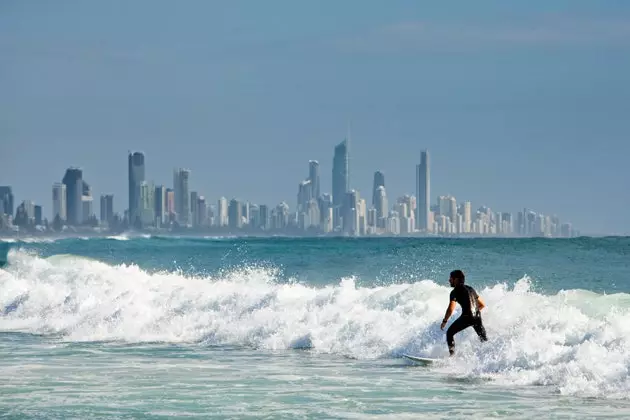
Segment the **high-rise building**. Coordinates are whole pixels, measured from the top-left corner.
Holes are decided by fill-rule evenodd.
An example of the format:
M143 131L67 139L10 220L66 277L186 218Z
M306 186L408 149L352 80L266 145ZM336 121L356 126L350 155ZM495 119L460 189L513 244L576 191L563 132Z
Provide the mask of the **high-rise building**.
M142 226L153 226L155 222L155 188L154 184L143 180L140 184L140 198L136 220L139 220Z
M358 191L354 190L351 190L346 193L346 198L342 208L344 209L343 218L343 231L352 235L358 235L360 232L359 222L360 210L359 201L360 203L360 196Z
M155 217L157 222L160 226L167 221L167 189L164 185L160 185L155 187Z
M217 207L217 211L218 215L216 224L220 227L228 226L229 222L228 211L228 203L226 197L222 197L218 200Z
M249 225L250 215L250 203L248 202L242 202L241 205L242 209L241 210L241 216L242 224L245 225Z
M463 232L466 233L470 233L471 231L472 226L471 203L470 201L465 201L462 206L461 209L461 213L463 217Z
M197 227L202 227L207 225L208 211L208 207L204 196L198 196L195 205L196 209L194 222Z
M22 227L33 226L35 223L35 205L33 201L29 200L23 200L16 210L14 224Z
M429 155L427 150L421 152L421 162L416 168L416 194L417 198L416 217L416 228L421 231L427 232L429 229L430 195L430 168Z
M58 216L60 221L65 222L67 219L67 194L66 185L58 182L53 184L52 193L53 208L52 217L53 222Z
M191 191L190 194L191 217L191 222L192 226L197 227L199 218L198 215L198 204L199 196L198 192L195 191Z
M270 213L267 205L261 205L259 206L259 210L260 216L259 214L260 222L260 227L264 230L269 230L270 228Z
M377 228L384 229L386 228L386 220L388 216L388 202L385 187L380 185L376 190L374 200L374 206L376 210L376 223L375 225Z
M43 210L41 205L35 205L34 208L34 215L35 225L42 225L43 223Z
M67 169L61 182L66 186L66 201L67 223L72 226L79 226L83 221L83 186L82 169L73 167Z
M6 214L13 217L14 215L14 197L12 193L12 188L9 186L0 186L0 214Z
M229 223L229 227L235 229L240 229L242 226L242 204L238 200L232 199L229 204L228 213Z
M137 219L141 218L140 209L140 189L141 183L145 181L145 155L141 152L136 152L132 153L130 152L128 156L128 171L129 193L129 208L128 206L129 221L132 226L137 224Z
M343 207L346 199L346 194L350 189L349 147L349 141L346 139L335 147L334 151L332 175L332 182L333 218L334 228L340 227L342 217L345 212Z
M189 185L190 170L181 168L174 171L174 181L175 203L175 210L177 214L177 220L180 225L187 226L191 226L191 209Z
M312 198L318 199L320 196L320 184L319 165L318 161L312 159L309 163L309 179L311 183L312 194Z
M313 185L310 179L308 179L301 182L298 187L297 209L298 213L305 212L309 205L311 198L313 198Z
M333 220L332 215L332 211L333 207L331 194L327 193L323 193L318 199L318 205L320 209L320 222L323 223L332 225ZM329 232L334 228L331 225Z
M169 221L172 221L176 215L175 204L175 194L173 189L167 187L166 192L166 214Z
M260 207L256 204L250 204L250 217L249 224L251 228L257 230L261 228L260 211Z
M100 195L100 219L101 223L108 223L108 224L112 222L114 216L113 203L114 196L111 194Z
M385 178L383 172L377 170L374 174L373 186L372 205L375 209L377 206L377 190L380 186L385 187ZM387 216L387 209L385 215Z
M438 197L439 214L447 217L449 222L455 223L457 219L457 211L456 200L453 196L449 195L443 195Z
M82 223L87 223L94 217L93 202L93 198L90 185L84 180L82 182L82 194L81 198L82 206Z

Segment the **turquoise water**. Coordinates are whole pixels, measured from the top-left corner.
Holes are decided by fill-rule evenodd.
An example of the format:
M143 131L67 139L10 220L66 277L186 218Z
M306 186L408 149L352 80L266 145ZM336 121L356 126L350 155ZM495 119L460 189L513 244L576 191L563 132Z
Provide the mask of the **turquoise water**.
M62 418L164 418L172 416L247 418L404 418L462 416L532 418L630 416L630 238L518 239L418 239L384 238L347 239L118 237L11 242L7 266L0 269L0 412L15 417ZM471 329L456 335L457 357L448 360L444 332L438 328L449 300L448 271L460 267L488 304L483 317L490 341L481 344ZM403 352L445 359L429 367L417 366L400 357Z

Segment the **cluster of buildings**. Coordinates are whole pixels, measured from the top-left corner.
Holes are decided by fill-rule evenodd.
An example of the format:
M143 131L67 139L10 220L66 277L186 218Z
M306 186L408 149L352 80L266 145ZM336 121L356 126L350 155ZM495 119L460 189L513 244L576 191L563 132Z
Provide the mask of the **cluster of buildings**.
M343 235L348 236L393 235L476 235L571 237L580 235L569 223L562 223L557 216L544 215L525 208L514 216L508 212L496 212L485 206L474 209L470 201L458 202L454 196L441 195L432 203L430 197L430 164L428 151L422 151L416 170L416 194L391 199L387 193L384 172L375 171L371 197L362 197L359 191L351 188L349 142L347 138L335 147L332 168L332 194L321 191L319 161L309 161L308 175L298 186L296 207L293 211L285 201L272 207L233 198L229 200L222 196L213 204L197 191L191 191L189 185L191 171L183 168L174 169L172 186L156 185L146 177L145 156L142 152L130 152L128 156L128 205L122 214L115 211L113 194L100 195L100 217L96 217L91 188L84 178L83 169L74 167L68 168L61 181L52 185L52 210L50 220L43 218L42 206L28 200L22 201L15 210L11 186L0 186L0 232L22 233L78 231L107 232L123 232L128 230L210 232L237 234Z

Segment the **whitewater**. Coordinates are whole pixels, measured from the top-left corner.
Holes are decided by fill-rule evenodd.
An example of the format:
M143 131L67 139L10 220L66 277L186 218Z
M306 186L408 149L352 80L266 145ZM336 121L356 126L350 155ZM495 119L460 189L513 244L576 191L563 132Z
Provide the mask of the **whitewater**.
M629 270L630 243L627 238L556 240L377 240L351 241L339 239L303 240L216 238L154 238L146 236L11 242L7 265L0 269L0 412L17 416L104 417L137 416L302 417L347 418L463 415L484 417L627 416L630 412L630 292L626 283ZM456 335L457 356L449 359L444 334L439 325L449 301L448 271L461 267L488 306L483 315L489 341L481 344L472 328ZM404 352L443 360L429 367L418 367L400 357ZM519 264L530 268L511 278ZM582 267L578 278L575 265Z

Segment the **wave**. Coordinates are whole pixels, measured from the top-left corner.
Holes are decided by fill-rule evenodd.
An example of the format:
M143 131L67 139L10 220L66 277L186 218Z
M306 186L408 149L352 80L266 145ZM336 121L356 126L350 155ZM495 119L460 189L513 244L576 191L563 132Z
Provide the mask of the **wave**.
M108 265L99 261L71 255L59 255L43 258L23 250L11 250L9 265L0 270L0 331L62 336L68 342L102 341L194 343L202 345L234 345L273 350L302 348L359 359L389 358L411 353L434 357L446 357L445 333L438 328L448 301L449 289L429 279L408 284L395 284L379 287L357 287L355 278L343 278L334 286L314 287L296 282L278 282L278 272L269 268L245 267L213 277L186 276L175 272L149 273L134 265ZM532 292L529 277L523 277L511 288L504 283L478 290L488 305L483 318L490 341L481 344L471 328L455 336L458 356L436 369L455 375L490 379L506 385L550 385L563 394L627 399L630 388L630 294L603 295L583 290L567 290L548 296Z

